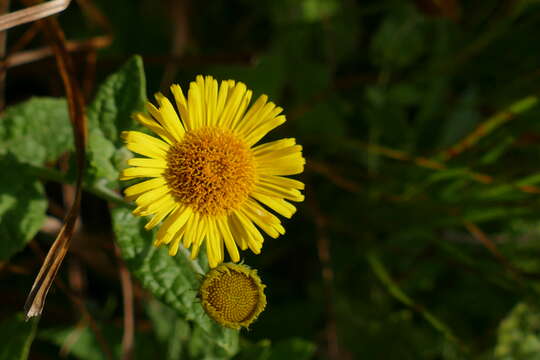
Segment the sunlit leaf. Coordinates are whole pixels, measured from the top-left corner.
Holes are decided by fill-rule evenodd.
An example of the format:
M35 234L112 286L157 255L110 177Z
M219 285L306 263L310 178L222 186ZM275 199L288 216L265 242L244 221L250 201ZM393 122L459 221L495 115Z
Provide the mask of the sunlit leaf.
M116 187L121 161L125 159L125 153L121 150L122 142L120 135L121 131L136 129L137 125L131 116L134 112L142 110L146 95L146 83L142 61L141 57L135 56L115 73L108 77L99 89L95 98L88 108L88 118L89 132L87 157L89 165L86 177L91 184L101 179L106 179L109 187Z
M10 258L14 254L24 248L29 241L33 238L44 223L47 206L43 186L25 166L18 163L10 153L9 155L0 156L0 168L4 169L8 169L12 176L0 176L0 234L2 234L2 241L0 241L0 260L5 260Z
M537 307L526 303L519 303L514 308L500 324L498 331L498 340L494 351L495 359L500 360L531 360L540 359L540 313Z
M65 99L57 98L37 97L8 108L0 120L0 154L10 151L19 161L36 165L41 165L45 162L56 160L62 154L73 149L73 137Z

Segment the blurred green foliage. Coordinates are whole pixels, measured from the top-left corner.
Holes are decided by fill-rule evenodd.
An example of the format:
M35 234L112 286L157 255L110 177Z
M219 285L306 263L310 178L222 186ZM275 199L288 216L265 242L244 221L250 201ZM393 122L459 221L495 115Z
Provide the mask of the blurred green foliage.
M111 234L114 229L129 270L137 280L136 309L135 358L196 359L493 359L516 360L539 358L540 202L540 108L537 104L540 88L540 3L534 0L491 0L476 2L453 0L382 1L320 0L209 1L93 0L109 23L115 41L98 53L95 77L82 70L91 63L86 52L75 56L81 77L102 85L89 93L89 128L88 169L82 221L87 240L76 241L59 278L73 286L72 272L81 267L86 288L78 290L85 299L88 315L71 307L67 294L53 287L30 352L30 358L107 359L88 321L89 314L104 337L115 359L121 354L123 307ZM267 287L268 308L254 325L238 337L210 322L194 304L196 279L169 265L186 259L171 259L149 247L151 233L140 233L140 222L125 215L125 208L115 208L111 219L105 200L113 201L117 173L127 155L117 137L118 131L135 126L128 115L156 91L167 91L171 80L185 86L199 73L244 81L256 96L264 93L285 109L288 121L269 137L297 137L309 164L301 180L306 182L306 199L293 219L284 221L287 233L282 239L266 241L262 255L243 254L246 263L257 269ZM19 103L35 95L62 96L52 63L40 62L9 69L6 81L6 101L11 105L0 120L0 162L3 174L16 173L17 177L0 175L0 279L0 330L14 333L13 342L0 350L0 359L26 358L28 345L36 326L11 315L20 310L41 260L26 244L36 235L36 243L46 250L52 238L44 232L36 234L46 215L62 218L54 207L63 201L58 183L71 182L73 169L64 176L65 161L54 162L74 147L64 100L39 97ZM104 32L83 9L74 4L59 19L69 39L83 40ZM15 44L25 27L9 30L8 45Z

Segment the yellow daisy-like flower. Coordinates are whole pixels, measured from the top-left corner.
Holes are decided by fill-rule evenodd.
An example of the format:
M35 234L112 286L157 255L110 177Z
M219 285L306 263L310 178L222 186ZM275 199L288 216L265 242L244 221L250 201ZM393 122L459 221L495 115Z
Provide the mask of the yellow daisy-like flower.
M186 99L179 85L171 85L178 113L169 100L161 94L156 95L157 107L147 102L147 109L151 116L140 113L134 114L135 119L161 137L157 138L137 131L128 131L121 133L129 150L145 156L128 160L129 167L122 171L121 180L150 178L125 190L126 199L135 201L137 207L132 213L142 216L154 215L145 227L149 230L164 221L157 233L155 245L168 244L170 256L175 256L181 244L190 250L194 259L205 240L209 265L213 268L224 260L224 246L233 262L240 261L238 247L243 250L248 248L256 254L260 253L263 241L259 228L275 239L286 231L279 220L268 208L289 219L297 209L289 201L303 201L304 183L283 176L302 173L305 162L299 146L293 137L256 145L268 132L285 122L285 116L279 114L284 110L268 100L266 95L260 96L250 108L251 93L243 83L230 80L219 83L210 76L198 76L191 84Z

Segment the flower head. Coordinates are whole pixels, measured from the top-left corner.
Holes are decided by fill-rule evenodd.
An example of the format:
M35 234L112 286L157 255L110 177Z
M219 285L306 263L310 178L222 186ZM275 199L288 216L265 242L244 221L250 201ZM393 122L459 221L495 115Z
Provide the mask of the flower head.
M191 249L192 258L196 257L204 241L210 266L215 267L224 260L224 248L226 248L232 261L237 262L240 258L238 247L243 250L248 248L255 253L260 253L263 241L260 229L275 239L285 232L280 220L268 210L270 209L289 219L297 209L288 201L303 201L304 183L284 176L302 173L305 163L300 146L291 138L256 145L268 132L285 122L285 116L279 114L284 110L268 100L267 95L262 95L249 107L252 93L242 82L226 81L219 83L210 76L200 76L190 84L187 99L178 85L170 87L177 107L161 94L156 95L157 107L147 102L148 115L141 113L134 114L135 119L160 137L158 138L135 130L121 133L129 150L144 156L128 160L128 166L121 174L121 180L147 179L124 190L126 198L138 204L133 214L152 217L145 227L150 229L161 223L154 245L169 245L169 255L176 255L180 245Z
M224 263L209 272L205 277L199 291L199 296L204 309L209 316L221 325L235 329L240 329L240 327L248 327L258 316L264 309L266 305L266 298L264 292L265 285L263 285L256 271L244 265L240 265L229 263Z

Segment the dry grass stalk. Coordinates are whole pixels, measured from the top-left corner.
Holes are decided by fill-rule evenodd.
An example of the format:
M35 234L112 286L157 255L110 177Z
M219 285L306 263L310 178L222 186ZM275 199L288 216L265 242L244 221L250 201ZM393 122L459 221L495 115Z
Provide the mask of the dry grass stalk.
M71 2L71 0L55 0L36 5L4 15L0 16L0 31L4 31L13 27L38 20L61 12L67 8Z

